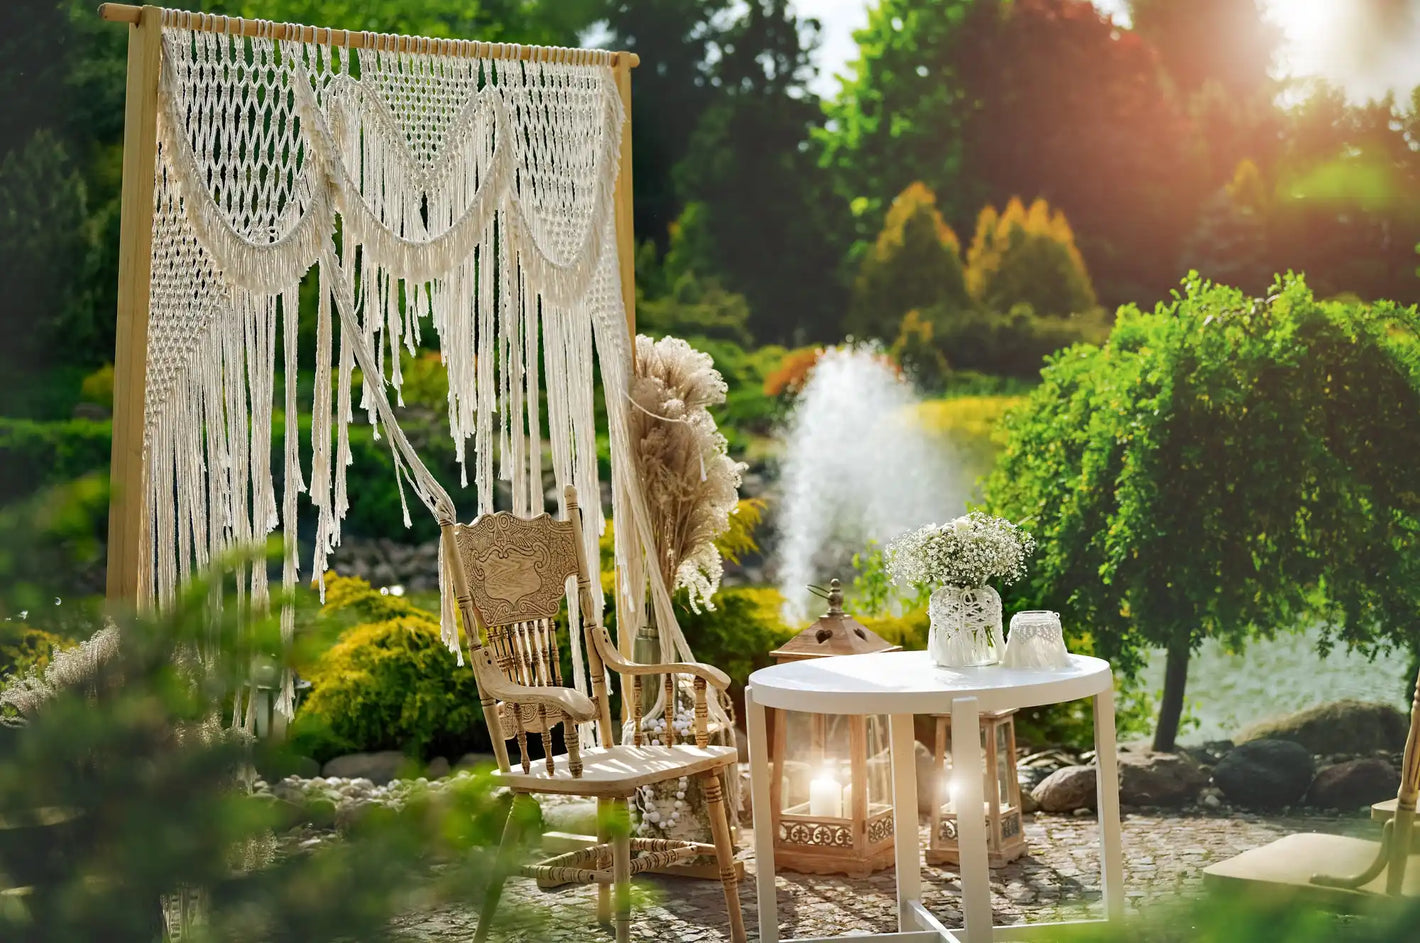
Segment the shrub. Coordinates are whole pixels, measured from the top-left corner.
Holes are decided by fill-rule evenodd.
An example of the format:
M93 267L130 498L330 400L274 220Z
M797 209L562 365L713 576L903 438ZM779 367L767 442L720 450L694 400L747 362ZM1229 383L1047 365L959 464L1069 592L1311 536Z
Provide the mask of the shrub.
M934 339L934 327L931 321L924 319L918 310L913 309L903 316L897 337L888 352L917 386L925 390L937 391L944 387L950 372L949 363Z
M92 472L106 471L109 465L111 445L111 422L85 419L71 419L51 422L0 417L0 492L10 501L32 494L46 486L67 482Z
M362 579L328 575L325 616L349 610L365 620L343 632L334 646L304 672L314 687L301 706L292 730L293 746L323 762L339 753L399 749L423 760L440 754L454 758L470 750L486 750L490 742L481 721L481 705L472 669L460 666L441 640L438 617L399 597L382 595Z
M114 368L113 364L106 364L85 376L80 386L80 398L82 402L93 404L111 412L113 404Z
M1087 312L1096 306L1096 297L1083 260L1075 244L1073 233L1062 211L1052 212L1046 200L1038 199L1027 209L1018 198L1011 198L1003 213L988 205L980 212L972 245L967 254L966 283L972 298L993 311L1007 311L1019 304L1027 304L1039 315L1060 316Z
M802 389L819 358L825 350L821 347L804 347L785 352L776 367L765 377L763 388L765 395L772 397L795 394Z
M945 304L959 307L968 301L958 239L936 208L936 196L921 182L913 182L895 198L887 214L883 228L862 262L854 285L847 325L848 333L860 339L891 339L902 316L911 310Z
M1038 377L1046 357L1075 343L1101 343L1109 332L1109 320L1100 309L1062 317L1041 317L1028 304L1020 303L1002 312L979 307L933 309L925 314L932 324L935 344L944 354L953 368L1021 378Z
M23 675L32 668L42 668L48 664L53 650L66 645L66 640L60 636L20 621L7 621L0 622L0 678L10 675Z

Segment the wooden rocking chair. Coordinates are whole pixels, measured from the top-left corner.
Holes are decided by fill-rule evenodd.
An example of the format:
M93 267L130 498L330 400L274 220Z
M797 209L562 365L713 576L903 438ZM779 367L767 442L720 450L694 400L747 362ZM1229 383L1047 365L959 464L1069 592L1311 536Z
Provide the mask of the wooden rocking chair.
M1352 911L1377 898L1420 898L1420 855L1413 852L1417 799L1420 795L1420 686L1417 686L1402 765L1401 778L1393 818L1385 822L1380 842L1327 834L1303 833L1291 835L1205 868L1205 883L1228 888L1266 888L1272 893L1295 895L1338 910Z
M605 926L611 917L613 888L616 939L622 943L630 938L630 876L706 854L716 857L725 896L733 941L743 943L745 937L721 774L737 757L734 746L708 746L707 685L724 691L730 678L711 666L695 663L644 665L625 660L613 644L593 604L576 489L566 488L567 520L559 521L546 514L527 520L505 512L485 515L471 524L443 524L442 539L501 779L515 794L474 940L486 939L506 875L515 869L547 886L569 883L598 883L598 918ZM606 670L632 678L631 705L639 713L642 676L663 673L669 694L676 674L694 679L694 744L677 744L668 728L665 745L643 745L637 724L634 744L614 745ZM520 830L517 803L531 801L530 794L569 794L598 799L598 844L533 865L513 866L507 858L516 851ZM641 786L692 776L700 776L708 803L714 844L630 837L629 800ZM591 699L562 684L556 621L569 577L576 576L592 689ZM601 746L581 751L575 724L594 720ZM528 755L528 735L540 736L547 758L534 764ZM566 753L554 755L552 732L561 724ZM511 767L506 740L519 743L519 769Z

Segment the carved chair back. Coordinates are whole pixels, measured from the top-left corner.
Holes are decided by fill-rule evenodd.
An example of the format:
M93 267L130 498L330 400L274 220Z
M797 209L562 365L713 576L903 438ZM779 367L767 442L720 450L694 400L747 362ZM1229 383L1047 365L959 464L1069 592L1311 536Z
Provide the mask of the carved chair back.
M590 576L581 541L581 519L574 489L568 488L568 520L558 520L547 514L524 519L505 511L484 515L471 523L446 525L445 540L452 543L458 565L452 568L461 616L479 686L484 715L501 769L510 769L505 740L517 740L523 771L529 771L528 734L541 736L549 774L555 771L552 734L561 725L572 775L581 773L577 730L566 713L553 706L496 698L497 682L489 683L488 668L494 668L504 681L526 688L564 688L558 620L570 578L577 579L576 599L583 625L601 743L611 745L610 715L606 696L603 665L593 642L593 633L603 631L590 594Z

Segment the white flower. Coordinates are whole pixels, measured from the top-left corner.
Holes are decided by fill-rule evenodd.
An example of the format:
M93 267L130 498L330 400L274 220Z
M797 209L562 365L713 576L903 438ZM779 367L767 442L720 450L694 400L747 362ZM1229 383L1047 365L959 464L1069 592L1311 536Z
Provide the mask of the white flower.
M1035 542L1031 535L1009 521L976 511L942 525L930 524L894 539L887 547L885 553L887 570L894 583L931 587L946 585L978 587L994 579L1009 584L1024 576L1026 560L1035 549Z

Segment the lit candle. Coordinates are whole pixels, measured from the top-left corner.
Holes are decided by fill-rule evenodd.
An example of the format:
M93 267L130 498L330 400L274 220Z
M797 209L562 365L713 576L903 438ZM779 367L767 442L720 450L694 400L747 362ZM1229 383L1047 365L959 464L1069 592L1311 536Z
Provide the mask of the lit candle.
M810 816L837 818L842 817L842 800L843 790L837 780L826 772L811 781L809 792L809 812Z

